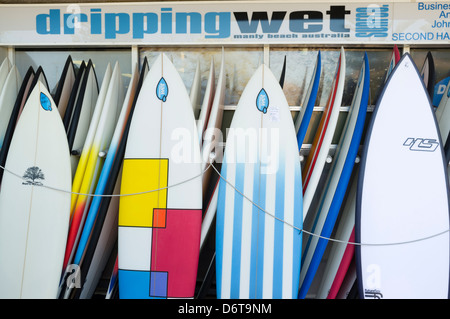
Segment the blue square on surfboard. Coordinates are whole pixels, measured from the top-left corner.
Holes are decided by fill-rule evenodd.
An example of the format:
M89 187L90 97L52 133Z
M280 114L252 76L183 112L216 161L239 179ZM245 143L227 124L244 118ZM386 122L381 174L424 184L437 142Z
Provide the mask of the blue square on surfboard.
M167 298L168 277L168 273L166 272L157 272L153 271L151 272L150 273L150 296L153 297Z
M157 296L150 293L150 271L143 271L129 270L119 269L118 275L119 281L119 297L122 299L149 299L166 298L166 296ZM164 286L167 287L167 285Z

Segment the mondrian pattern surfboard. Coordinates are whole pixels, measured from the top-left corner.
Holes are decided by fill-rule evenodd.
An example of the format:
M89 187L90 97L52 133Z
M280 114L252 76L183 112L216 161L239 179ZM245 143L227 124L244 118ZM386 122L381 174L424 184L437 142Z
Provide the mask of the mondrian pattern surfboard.
M156 60L145 79L137 100L127 142L123 166L119 212L119 298L194 298L199 253L202 211L202 184L200 150L193 112L188 95L180 76L166 55L161 54Z
M268 67L262 64L256 71L248 83L237 106L230 128L221 171L216 226L216 252L217 298L292 298L297 297L300 269L302 215L302 187L300 165L295 129L287 102L279 84Z

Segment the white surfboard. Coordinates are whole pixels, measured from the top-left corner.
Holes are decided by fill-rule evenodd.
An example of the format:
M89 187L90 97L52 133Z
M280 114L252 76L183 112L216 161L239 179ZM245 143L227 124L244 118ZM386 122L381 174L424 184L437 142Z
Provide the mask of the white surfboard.
M0 149L1 149L12 111L14 107L21 84L22 80L20 75L16 66L13 66L10 71L7 77L2 91L0 91Z
M195 118L198 118L200 110L201 90L201 74L200 63L198 60L197 64L196 69L191 87L190 92L190 99L192 106Z
M7 172L4 173L0 195L0 276L0 298L56 298L63 259L69 219L71 178L69 152L64 128L58 111L49 93L42 83L38 82L30 95L19 120L11 143L6 164Z
M201 161L194 116L187 91L181 78L172 63L164 53L157 57L145 79L136 104L127 141L122 175L119 214L119 292L120 298L194 298L200 243L200 232L202 212L201 175Z
M297 298L300 270L301 242L302 238L301 231L303 218L302 207L301 171L295 130L288 104L278 81L267 66L261 65L250 79L243 92L236 109L227 138L227 143L222 165L216 221L216 277L218 298Z
M0 65L0 92L1 92L5 83L7 77L10 71L11 65L11 64L8 58L6 57L2 62Z
M199 139L199 145L201 146L203 142L203 135L207 125L211 109L212 104L214 99L215 90L215 76L214 61L212 57L209 72L208 81L206 86L201 108L197 123L197 127Z
M356 248L359 294L361 298L415 298L449 298L449 247L449 207L447 167L444 159L442 142L427 92L417 69L409 54L405 54L392 73L380 97L367 132L360 169L357 194L355 233L358 244Z
M209 185L209 181L213 170L207 167L216 160L214 157L219 156L218 151L221 146L219 144L222 132L220 130L222 123L224 106L225 92L225 62L224 49L222 48L221 66L216 90L204 133L203 134L203 142L201 145L201 151L203 166L202 165L203 176L202 180L203 190L203 197L206 196L206 192Z

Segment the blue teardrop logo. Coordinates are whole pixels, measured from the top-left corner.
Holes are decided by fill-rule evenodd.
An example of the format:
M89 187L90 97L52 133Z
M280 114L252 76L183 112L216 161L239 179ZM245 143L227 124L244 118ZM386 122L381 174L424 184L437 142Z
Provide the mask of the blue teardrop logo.
M269 106L269 98L266 91L264 89L261 89L257 96L256 103L256 105L259 111L263 112L265 115L267 112L267 110Z
M41 91L40 96L40 102L43 109L47 111L52 111L51 102L49 98L43 93Z
M163 77L162 77L158 83L157 87L156 88L156 94L158 99L164 102L166 102L168 94L168 87L167 83Z

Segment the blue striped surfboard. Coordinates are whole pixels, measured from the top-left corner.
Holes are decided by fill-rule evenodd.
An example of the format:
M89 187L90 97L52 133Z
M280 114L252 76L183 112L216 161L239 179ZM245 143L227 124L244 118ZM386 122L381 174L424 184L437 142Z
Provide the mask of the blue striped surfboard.
M331 170L326 182L325 189L321 197L319 207L315 217L312 232L316 235L321 235L321 237L315 236L309 236L308 241L302 256L302 273L301 271L299 298L305 298L324 254L328 241L326 238L330 237L347 189L360 143L365 121L368 101L370 81L370 76L369 63L367 54L365 54L358 81L343 131L340 138Z
M221 172L216 224L216 278L218 298L293 298L297 297L300 269L301 244L302 236L300 230L303 224L301 174L295 130L287 102L279 84L268 67L262 64L251 78L242 94L229 129Z

